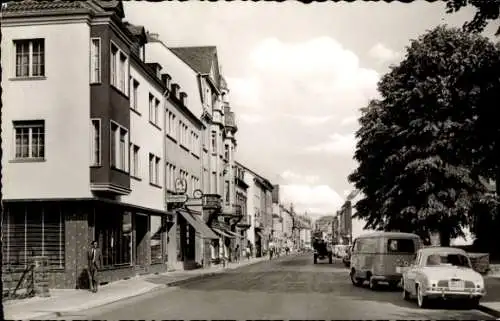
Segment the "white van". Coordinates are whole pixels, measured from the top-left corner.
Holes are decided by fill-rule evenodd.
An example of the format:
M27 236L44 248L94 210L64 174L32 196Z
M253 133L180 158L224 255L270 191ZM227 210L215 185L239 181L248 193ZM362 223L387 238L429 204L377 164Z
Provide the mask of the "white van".
M353 243L350 261L350 278L354 286L360 286L366 281L368 281L371 289L375 289L379 282L386 282L393 287L397 287L401 279L404 268L412 264L417 252L422 246L422 242L419 236L411 233L393 232L375 232L369 234L363 235L355 239Z

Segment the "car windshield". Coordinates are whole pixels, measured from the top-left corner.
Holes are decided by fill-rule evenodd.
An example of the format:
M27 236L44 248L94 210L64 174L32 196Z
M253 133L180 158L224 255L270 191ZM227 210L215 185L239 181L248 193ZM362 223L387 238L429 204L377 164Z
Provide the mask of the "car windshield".
M440 253L438 254L433 254L429 255L426 262L426 266L451 266L466 267L470 267L470 262L465 255L453 253L454 254L446 253Z

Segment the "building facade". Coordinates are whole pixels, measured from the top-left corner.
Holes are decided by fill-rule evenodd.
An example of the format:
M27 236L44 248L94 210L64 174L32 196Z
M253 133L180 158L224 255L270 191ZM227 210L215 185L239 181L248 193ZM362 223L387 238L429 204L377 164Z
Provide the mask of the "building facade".
M3 89L4 106L2 127L4 158L4 266L11 276L27 267L34 256L46 256L49 262L50 287L82 287L86 277L88 244L96 239L102 251L104 268L100 280L107 282L142 273L166 270L166 246L162 243L165 227L171 219L163 206L164 187L161 181L163 156L162 120L166 86L155 69L144 61L144 45L146 41L144 28L129 25L123 21L125 16L120 2L87 1L37 5L30 2L10 3L2 9L2 51L10 53L2 56L5 78ZM151 228L159 235L157 243L151 242ZM66 52L65 59L60 59L56 52Z
M2 142L4 179L3 248L4 276L15 281L35 256L46 256L49 263L50 287L84 287L87 279L87 252L91 240L97 240L102 251L104 267L100 274L101 282L108 282L143 273L160 272L169 269L187 269L209 265L218 257L220 245L242 236L210 227L210 221L234 222L237 214L236 182L232 168L236 129L236 122L226 97L222 98L216 51L208 50L212 68L200 78L201 73L141 27L126 22L121 2L92 0L84 2L44 3L23 2L9 3L2 9L2 52L2 63L4 75L3 88ZM224 178L230 179L228 219L221 221ZM185 193L188 199L184 206L170 200ZM210 97L200 97L200 90L210 87ZM221 146L229 143L228 156ZM65 59L60 59L56 52L65 52Z

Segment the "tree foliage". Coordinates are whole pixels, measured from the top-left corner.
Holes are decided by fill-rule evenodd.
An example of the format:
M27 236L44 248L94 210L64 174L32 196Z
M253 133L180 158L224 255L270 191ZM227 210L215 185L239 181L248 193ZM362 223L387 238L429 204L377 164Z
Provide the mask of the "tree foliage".
M498 20L500 16L500 1L494 0L446 0L447 13L452 13L456 12L460 10L468 5L475 6L476 12L472 20L465 23L463 27L465 31L472 32L482 32L489 22L494 20ZM496 31L495 35L500 35L500 26Z
M492 148L497 129L492 127L491 114L500 100L499 70L500 62L500 52L488 39L456 29L439 26L409 44L404 60L397 66L393 66L377 85L382 99L372 101L362 112L360 120L361 126L356 135L358 140L355 153L358 167L348 178L365 196L356 205L357 217L367 221L365 228L384 230L397 230L417 233L426 238L430 232L439 231L446 239L463 235L463 228L470 223L468 212L473 199L484 192L484 185L479 183L479 175L490 176L492 170L485 165L491 164Z

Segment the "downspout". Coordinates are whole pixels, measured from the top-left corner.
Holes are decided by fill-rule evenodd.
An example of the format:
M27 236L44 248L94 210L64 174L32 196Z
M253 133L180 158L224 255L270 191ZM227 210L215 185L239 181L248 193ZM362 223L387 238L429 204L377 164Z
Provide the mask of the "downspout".
M163 139L162 137L163 146L162 151L163 149L163 190L164 204L165 212L169 211L168 210L167 201L167 176L165 172L166 171L167 155L166 145L167 141L166 134L167 134L166 130L167 126L166 127L167 115L168 117L166 110L167 106L167 102L169 98L170 94L170 89L166 88L162 95L164 100L163 109L164 120L163 125ZM165 245L166 249L161 251L168 253L168 240ZM167 241L168 239L168 229L165 229L165 233L167 233ZM163 260L165 260L165 256L162 254ZM163 239L161 243L165 242ZM166 261L168 267L168 260L167 262Z

